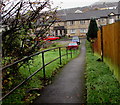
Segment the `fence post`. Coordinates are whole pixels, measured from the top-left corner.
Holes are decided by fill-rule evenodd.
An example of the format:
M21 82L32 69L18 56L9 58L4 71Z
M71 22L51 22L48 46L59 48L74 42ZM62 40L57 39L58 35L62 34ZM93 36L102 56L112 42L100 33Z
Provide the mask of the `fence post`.
M45 68L45 63L44 56L44 52L42 52L42 59L43 67L43 71L44 81L46 79Z
M101 33L101 57L103 63L104 50L103 45L103 27L102 26L100 27Z
M59 52L60 62L60 66L62 64L61 53L61 48L59 46Z

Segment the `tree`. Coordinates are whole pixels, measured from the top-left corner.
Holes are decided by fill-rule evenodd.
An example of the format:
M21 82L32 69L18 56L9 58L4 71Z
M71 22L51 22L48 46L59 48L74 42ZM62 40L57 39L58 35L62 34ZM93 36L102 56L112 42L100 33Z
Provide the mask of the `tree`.
M4 27L4 29L2 33L2 62L3 66L9 65L10 64L14 62L27 56L31 55L36 52L40 50L42 43L43 45L43 41L42 39L45 35L51 26L56 20L56 9L58 8L51 8L51 3L48 1L50 0L4 0L0 2L1 3L0 6L2 20L2 24ZM32 61L32 57L30 58L25 60L10 67L2 69L2 73L3 73L2 77L3 85L3 89L2 87L3 93L2 91L3 96L10 90L17 85L18 85L18 80L21 80L22 75L19 70L19 69L22 65L26 64L26 66L29 66L30 62L29 60L31 59ZM39 38L41 37L41 39L38 41L34 41L34 39ZM34 34L34 38L30 35L33 33ZM11 78L10 81L9 80L8 82L9 78ZM11 85L10 83L11 81Z
M43 43L43 41L42 40L38 42L39 41L34 41L33 43L33 37L31 37L31 34L34 33L35 37L36 38L40 37L44 37L44 36L51 26L56 20L56 8L51 8L51 5L49 0L15 0L17 1L11 0L3 0L1 4L1 9L2 15L1 13L2 19L2 25L4 26L4 30L2 33L2 55L3 59L7 57L11 59L9 60L12 61L20 59L24 57L24 56L28 56L38 51Z
M98 28L96 21L93 17L90 21L89 27L88 30L87 37L88 41L91 41L91 39L97 38L97 34Z

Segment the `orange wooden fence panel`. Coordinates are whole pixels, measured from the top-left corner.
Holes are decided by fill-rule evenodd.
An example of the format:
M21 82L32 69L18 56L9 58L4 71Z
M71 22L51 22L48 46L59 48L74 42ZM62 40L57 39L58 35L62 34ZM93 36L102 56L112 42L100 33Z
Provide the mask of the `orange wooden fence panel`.
M109 66L114 73L116 77L119 81L120 83L120 21L118 22L104 26L102 26L102 30L103 40L101 40L101 30L98 31L98 35L97 39L94 44L94 52L100 55L101 57L101 51L102 53L101 46L101 41L103 41L103 54L104 60Z

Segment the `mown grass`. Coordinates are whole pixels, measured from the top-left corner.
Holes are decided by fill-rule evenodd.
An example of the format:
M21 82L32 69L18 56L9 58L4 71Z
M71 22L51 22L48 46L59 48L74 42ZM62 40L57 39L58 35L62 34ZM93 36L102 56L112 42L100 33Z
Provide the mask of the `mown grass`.
M72 59L73 59L74 58L78 56L79 52L78 50L76 53L73 51L74 53L72 58L70 54L69 54L67 59L67 56L62 57L62 65L60 65L60 59L59 59L45 67L46 79L47 80L44 85L43 82L43 70L42 70L39 72L29 80L28 81L25 85L23 85L12 94L9 96L4 100L3 101L3 105L6 104L12 105L15 104L24 104L24 103L26 104L31 102L32 104L32 100L38 96L40 95L40 93L36 91L31 93L32 92L28 92L28 90L35 88L41 89L45 87L44 86L52 83L52 80L55 75L60 69L64 65ZM33 73L41 67L43 66L42 63L42 59L41 54L38 55L32 58L32 60L28 60L30 61L26 64L26 62L19 70L21 78L20 80L15 80L20 83L23 80ZM57 48L56 50L48 51L50 52L45 52L45 63L47 63L56 58L59 57L59 52ZM65 54L66 54L66 49L64 48L60 49L62 50L62 55ZM61 45L57 45L53 44L50 48L54 47L58 47Z
M86 60L87 64L86 71L86 79L87 95L87 103L115 103L119 104L120 102L120 85L119 83L113 74L110 70L108 66L103 62L99 61L97 61L98 57L94 56L91 50L90 45L91 44L87 43L87 53Z

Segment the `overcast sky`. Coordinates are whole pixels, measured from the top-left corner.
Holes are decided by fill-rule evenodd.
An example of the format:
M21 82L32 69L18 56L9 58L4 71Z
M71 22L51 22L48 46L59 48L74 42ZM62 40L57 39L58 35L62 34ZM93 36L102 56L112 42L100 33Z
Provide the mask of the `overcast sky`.
M101 2L105 1L110 2L114 1L112 2L116 1L120 1L118 0L50 0L53 1L54 5L54 6L58 6L62 8L63 9L67 8L80 7L87 6L99 1L103 1Z

